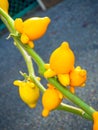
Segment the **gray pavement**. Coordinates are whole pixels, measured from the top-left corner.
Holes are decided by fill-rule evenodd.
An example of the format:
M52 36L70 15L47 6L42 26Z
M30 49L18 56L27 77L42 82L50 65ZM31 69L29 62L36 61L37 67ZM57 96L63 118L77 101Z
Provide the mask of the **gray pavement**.
M49 16L51 19L51 23L49 27L47 32L44 37L36 41L35 42L35 49L45 62L47 62L51 52L57 47L64 41L69 41L70 45L76 56L76 65L80 65L88 71L88 79L85 88L79 88L76 90L76 94L90 105L94 107L98 111L98 0L65 0L64 1L53 7L45 11L43 11L40 9L35 12L30 10L26 17L37 16ZM16 79L22 79L19 73L20 70L26 72L26 68L25 63L22 57L17 49L13 45L13 39L5 40L9 33L8 32L1 37L0 38L0 130L57 130L92 130L92 122L85 120L80 117L66 112L60 111L56 111L52 112L48 118L43 118L41 115L42 106L41 103L41 98L39 101L37 106L34 110L27 107L20 99L18 93L18 88L13 86L12 82ZM45 81L42 82L45 84Z

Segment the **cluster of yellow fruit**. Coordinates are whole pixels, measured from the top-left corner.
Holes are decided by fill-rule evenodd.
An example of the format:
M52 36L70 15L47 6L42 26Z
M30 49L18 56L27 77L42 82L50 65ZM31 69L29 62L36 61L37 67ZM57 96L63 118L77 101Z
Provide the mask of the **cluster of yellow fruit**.
M45 73L44 72L44 77L47 78L54 77L52 76L57 76L58 79L61 84L66 87L66 86L70 86L70 91L74 93L75 89L75 87L82 86L86 85L85 84L85 82L87 78L87 74L86 70L82 69L80 66L74 67L75 61L75 57L73 51L70 49L69 44L68 42L63 42L57 49L53 51L51 55L49 60L49 64L45 64L45 68L47 69Z
M63 42L57 49L53 51L51 55L49 60L49 64L45 64L46 71L44 73L45 78L49 78L52 77L57 76L58 79L60 83L64 86L70 86L70 90L73 94L75 90L75 87L84 86L87 77L87 73L86 70L82 69L80 66L74 67L75 61L75 57L73 52L70 48L68 42ZM53 85L49 84L48 83L48 88L44 93L42 99L42 103L44 108L42 112L42 115L45 117L49 115L49 112L53 110L59 106L62 101L64 96L63 97L62 93L57 90Z
M80 87L84 86L87 78L87 71L79 66L75 67L75 56L72 50L70 49L69 44L68 42L63 42L57 49L53 51L50 57L49 62L48 64L45 64L46 71L44 73L44 77L47 78L53 77L56 76L59 82L65 87L70 86L70 90L73 94L75 91L75 87ZM23 22L21 18L17 18L14 22L14 26L17 31L21 34L21 38L20 39L23 44L28 44L32 49L34 46L34 45L33 41L38 39L42 37L44 35L51 20L47 17L40 18L38 17L33 17L35 18L30 18L26 20ZM25 103L31 108L35 108L37 104L38 100L40 96L40 91L38 87L29 79L23 81L17 80L15 80L13 84L19 87L19 93L20 97L24 103ZM43 104L42 116L47 117L51 111L57 108L61 103L64 97L62 93L58 90L51 84L47 84L48 88L45 91L42 96L42 106ZM8 13L9 5L8 0L0 0L0 8L1 8L7 13ZM98 130L98 111L95 111L92 116L93 118L94 123L93 126L93 130ZM36 79L40 80L39 77Z
M47 78L48 78L56 76L59 82L64 86L70 86L70 90L73 94L75 91L75 87L80 87L84 86L87 78L87 72L79 66L76 67L74 66L75 62L75 57L73 52L70 48L68 43L67 42L63 42L57 49L53 51L51 55L49 60L49 64L45 64L46 72L45 70L44 77ZM17 18L14 22L14 26L15 28L21 35L20 39L23 44L27 44L28 45L32 48L34 47L34 45L33 41L38 39L42 37L45 33L50 22L51 21L49 17L42 17L44 18L37 17L33 17L35 18L30 18L24 21L20 18ZM30 80L24 81L16 80L15 82L14 80L14 85L19 87L19 94L21 99L31 108L35 108L40 95L40 91L38 87L31 81ZM47 84L48 87L43 94L42 99L42 103L43 107L42 116L47 117L51 111L58 107L62 101L63 100L63 96L62 93L57 90L52 84ZM3 1L0 0L0 6L7 14L8 12L9 4L7 0L3 0ZM93 115L95 123L94 124L94 130L96 130L98 129L96 123L97 125L98 121L96 117L98 117L98 113L94 113L94 115Z
M82 69L81 68L80 66L74 67L75 61L75 57L73 52L70 48L68 43L67 42L63 42L56 50L54 50L50 57L50 61L48 62L51 64L45 64L46 70L44 73L45 78L54 77L52 76L57 76L59 82L64 86L70 86L70 91L74 93L75 89L75 87L84 86L87 77L87 73L86 70ZM51 84L47 84L48 87L43 94L42 99L42 103L43 107L42 116L47 117L51 111L55 109L59 106L62 101L64 96L63 96L61 92L55 88L56 87ZM16 80L15 82L14 80L14 85L19 86L19 93L21 98L29 107L33 108L35 107L39 97L39 88L31 81L30 80L26 81L22 81Z
M21 42L24 44L28 44L32 49L34 46L34 45L33 41L38 39L42 37L45 33L50 22L51 21L49 17L42 17L44 18L36 17L32 17L34 18L30 18L26 20L23 22L24 21L20 18L17 18L14 22L15 29L21 34Z
M40 93L39 89L33 82L29 81L25 81L15 80L13 84L14 84L14 85L19 87L19 93L21 100L25 103L31 108L35 108L40 95ZM51 111L58 107L60 104L63 98L62 92L61 94L53 85L49 84L48 85L47 84L48 88L44 93L42 97L42 103L43 107L42 116L47 117L49 115L50 111Z

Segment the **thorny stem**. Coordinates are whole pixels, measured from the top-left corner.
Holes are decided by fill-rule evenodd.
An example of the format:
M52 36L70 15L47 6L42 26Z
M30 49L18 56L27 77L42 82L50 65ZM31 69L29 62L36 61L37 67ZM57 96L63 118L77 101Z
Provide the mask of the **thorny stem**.
M6 13L0 8L0 15L1 19L7 27L10 32L10 33L14 34L12 36L15 42L17 47L23 56L26 63L29 74L29 75L34 82L38 85L42 92L46 91L45 90L45 89L37 79L36 81L36 78L34 74L33 65L31 60L31 56L36 63L39 69L39 73L42 75L44 75L45 70L44 66L44 62L36 52L32 49L26 46L23 46L18 36L15 37L15 36L17 33L17 32L14 27L14 20ZM87 119L92 120L92 115L94 111L95 113L95 111L92 107L88 105L82 100L78 97L70 92L67 88L65 88L54 78L50 78L46 79L52 84L60 91L61 91L63 95L65 95L68 99L81 108L82 109L79 109L75 107L69 106L65 104L62 104L56 109L61 110L65 110L79 115Z

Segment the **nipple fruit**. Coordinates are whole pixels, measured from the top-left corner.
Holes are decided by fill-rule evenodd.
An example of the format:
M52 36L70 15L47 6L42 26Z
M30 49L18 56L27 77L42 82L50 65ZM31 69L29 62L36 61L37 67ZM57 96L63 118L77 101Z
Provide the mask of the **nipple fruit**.
M28 44L32 49L34 46L34 45L32 41L36 40L40 38L44 35L47 30L47 28L50 22L51 21L49 17L42 17L44 18L36 17L32 17L34 18L30 18L26 20L23 22L21 18L18 18L14 21L14 25L17 31L21 33L21 40L23 44Z
M39 88L32 82L26 81L28 82L17 80L15 82L14 80L14 85L19 87L19 93L20 97L24 103L25 103L31 108L37 107L36 106L37 102L39 98L40 93L39 92Z
M42 98L42 102L43 106L42 116L47 117L49 115L50 111L51 111L58 107L60 104L63 98L62 92L61 94L55 87L50 84L48 84L48 88L44 93Z

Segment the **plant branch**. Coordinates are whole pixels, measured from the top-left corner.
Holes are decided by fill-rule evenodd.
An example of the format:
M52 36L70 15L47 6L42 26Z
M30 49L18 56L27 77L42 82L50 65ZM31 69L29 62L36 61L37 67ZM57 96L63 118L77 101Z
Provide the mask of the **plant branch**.
M61 103L61 104L57 109L57 110L61 110L69 112L80 116L88 120L91 120L92 122L93 118L86 113L81 109L76 107L74 107L70 105L64 104L66 103Z
M32 64L30 62L32 62L31 58L29 61L30 56L26 53L28 52L25 52L24 48L23 50L24 47L20 45L19 46L18 43L19 45L19 40L17 44L17 46L18 44L18 48L21 52L25 60L28 67L28 69L31 74L30 73L30 77L37 86L39 86L40 89L43 93L45 90L45 89L42 84L38 81L33 73L31 73L31 68L30 70L31 67L32 69ZM92 120L92 117L87 114L81 109L75 107L62 103L61 104L57 109L60 110L62 110L70 112L81 116L84 118L89 119L87 120ZM39 62L37 60L37 64L38 62L40 66L43 67L44 65L44 61L43 64L43 65ZM32 49L28 48L29 49L31 49L29 51L32 53L32 51L30 51ZM34 54L36 54L36 53L33 49ZM37 59L39 57L37 54ZM30 63L31 65L31 66L30 68ZM41 61L42 63L42 60L40 60Z
M13 37L15 44L22 55L26 63L29 75L30 77L33 73L34 74L33 64L32 61L31 56L28 55L28 54L22 46L21 42L17 39L19 38L15 38Z
M14 36L18 33L17 32L14 27L14 20L6 13L0 8L0 15L1 19L7 27L10 32L10 33L14 34L12 36L15 42L17 47L20 51L23 56L26 63L28 69L29 75L34 82L38 85L42 92L46 90L45 89L38 80L37 81L35 74L34 76L34 71L32 67L33 65L31 61L31 56L36 63L39 69L39 73L43 76L45 71L44 62L36 52L32 49L26 45L22 45L22 44L18 36ZM77 110L80 110L86 114L80 113L82 114L78 114L78 115L82 115L81 116L86 118L87 115L87 118L92 119L92 115L95 111L92 107L88 105L82 100L78 97L70 92L67 88L63 87L55 78L49 78L46 80L52 84L65 96L71 101L75 104L81 108L82 109L75 109L73 108L69 109L69 111L75 113L76 115L79 111ZM68 108L69 107L63 104L62 104L57 108L63 110L68 110Z
M72 102L78 106L84 111L92 118L92 115L95 111L91 106L87 105L84 101L74 94L71 93L67 88L62 86L55 78L48 78L48 81L56 87L60 92Z
M14 27L14 21L4 10L0 8L0 17L3 22L11 33L15 33L16 35L16 31Z
M29 74L30 79L37 85L42 92L46 91L45 90L44 86L38 81L34 73L34 70L32 61L31 56L30 57L24 48L21 42L22 41L20 41L15 37L16 38L13 37L14 40L16 44L15 44L19 50L23 57L26 63Z
M68 89L64 87L54 78L48 78L47 80L52 84L60 91L61 91L61 93L65 96L71 101L78 106L84 111L92 118L93 111L94 113L95 111L92 107L88 105L82 100L74 94L71 93ZM29 55L31 55L31 56L37 64L39 69L40 68L44 71L41 71L41 74L44 75L45 70L44 66L44 62L43 61L37 53L33 50L32 49L32 52L30 48L25 48Z
M30 47L25 45L24 47L25 49L28 53L33 59L36 63L38 66L39 72L42 76L45 71L46 70L44 66L45 63L44 62L40 57L34 50L35 49L30 48Z

